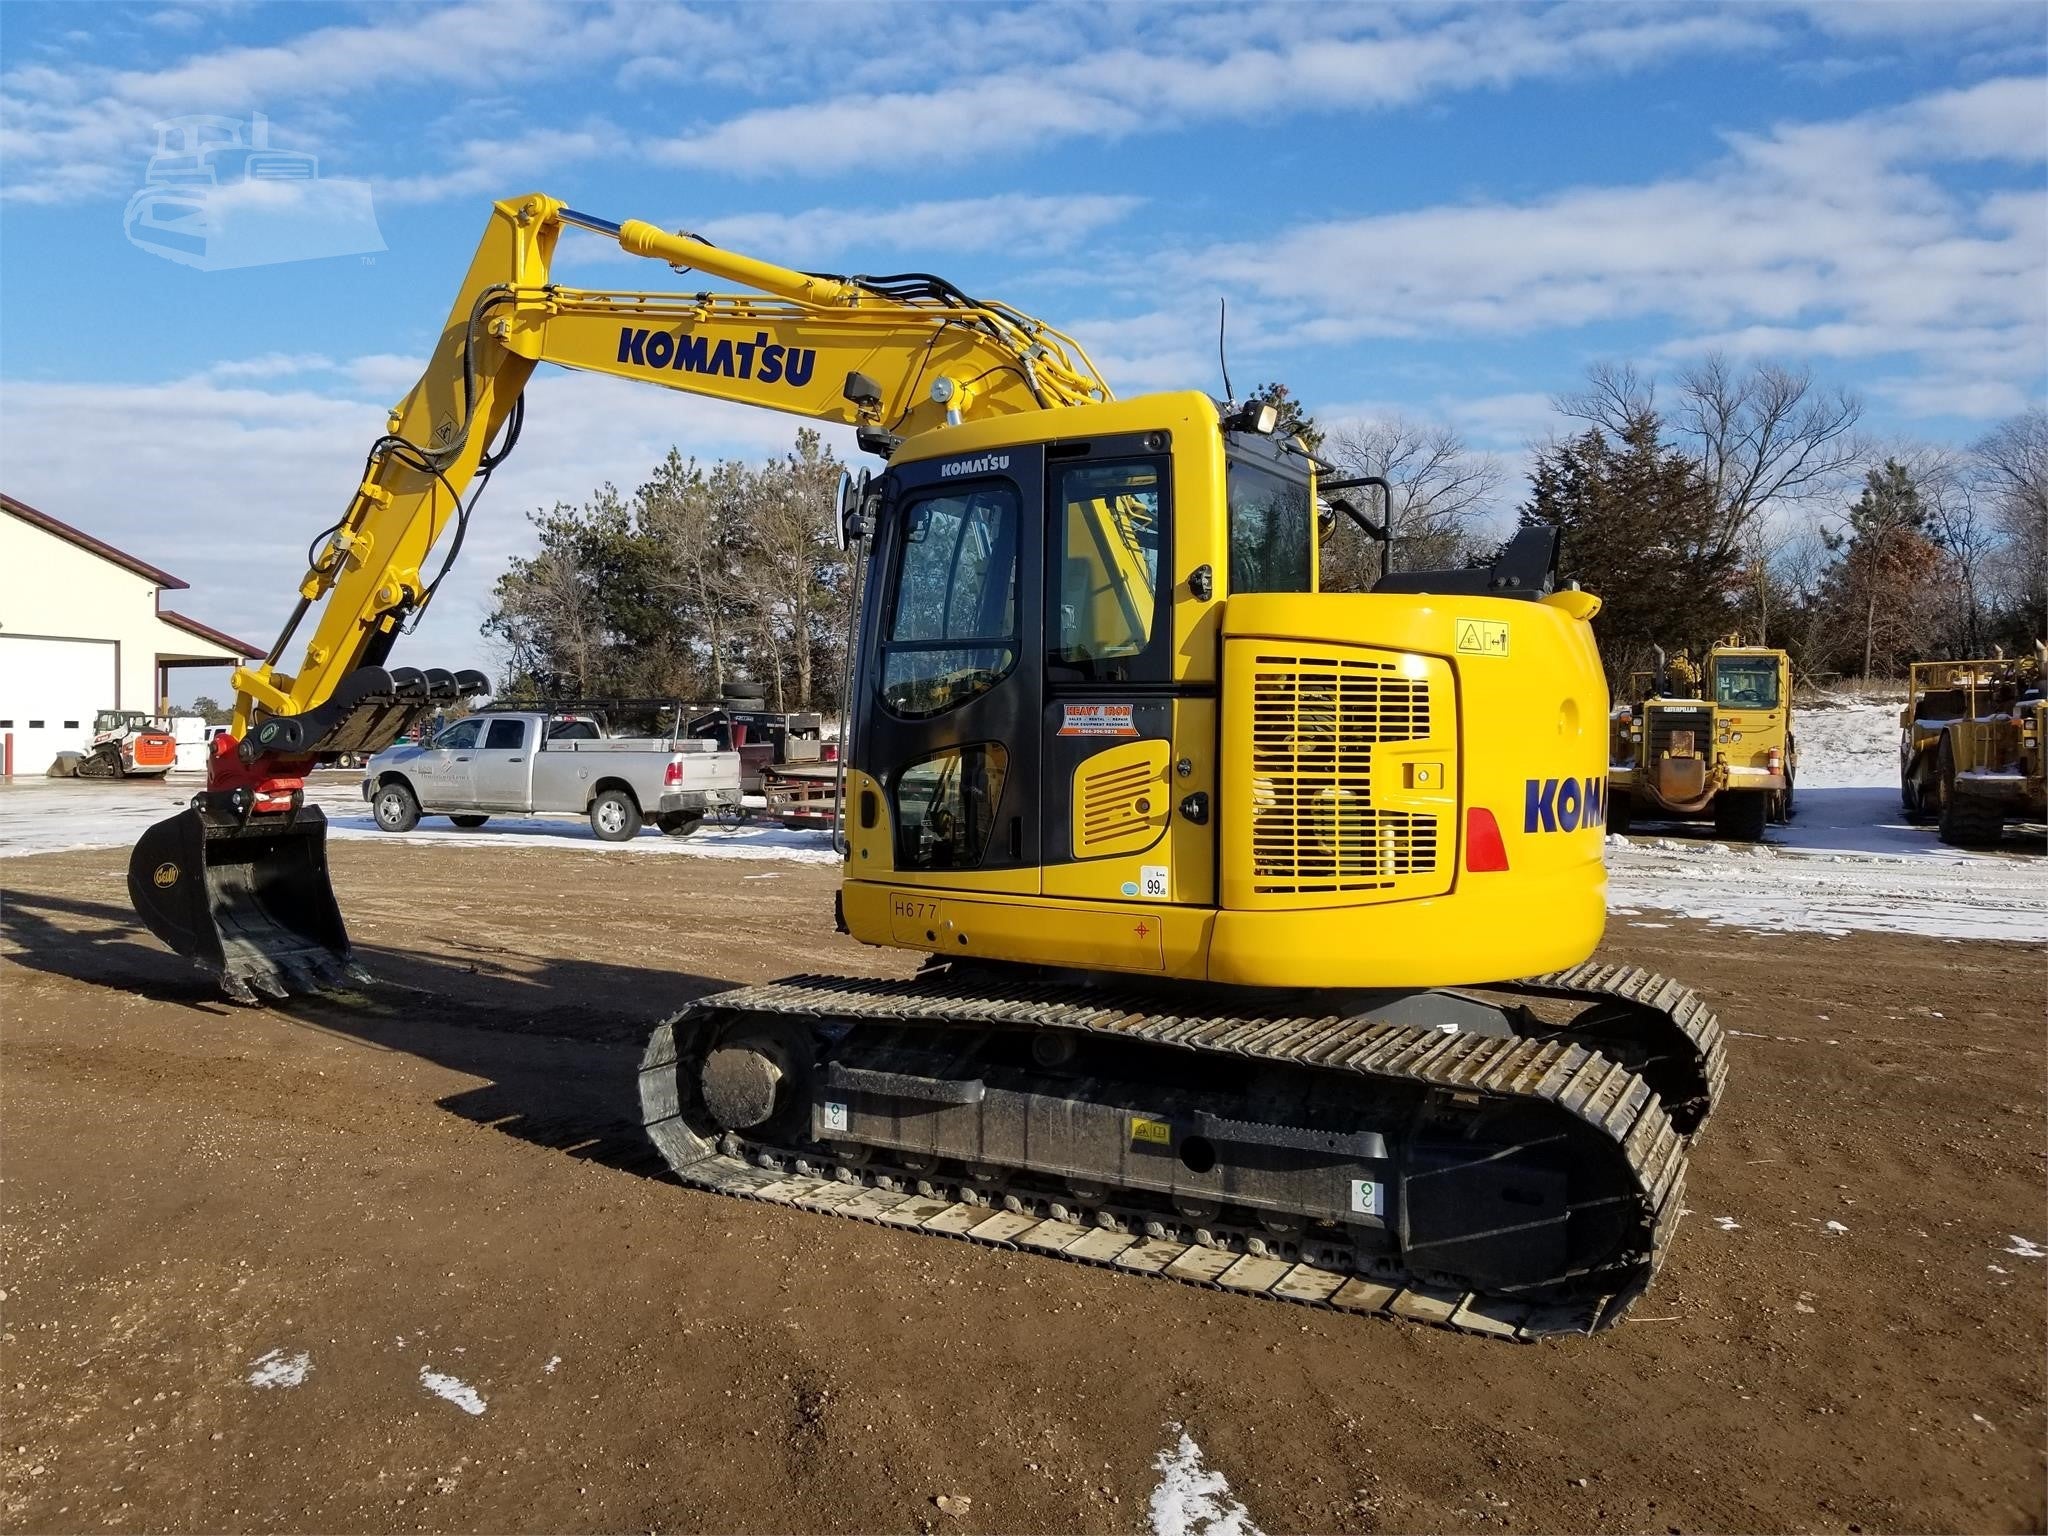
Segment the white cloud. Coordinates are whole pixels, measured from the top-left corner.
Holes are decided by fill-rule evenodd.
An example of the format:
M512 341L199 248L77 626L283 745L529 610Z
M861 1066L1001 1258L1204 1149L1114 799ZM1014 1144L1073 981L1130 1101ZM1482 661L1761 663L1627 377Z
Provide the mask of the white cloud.
M604 124L575 130L537 129L490 138L465 140L452 154L450 166L438 171L375 182L376 196L394 203L429 203L462 196L495 199L518 195L530 183L563 167L589 160L618 147L621 135Z
M0 74L0 155L6 162L6 197L27 203L53 203L119 192L135 184L158 120L197 112L236 115L288 105L277 117L277 140L290 148L322 148L290 136L295 125L314 119L311 106L357 103L366 95L400 88L477 91L570 74L639 47L660 47L714 25L684 11L640 5L552 5L530 0L491 0L485 3L379 10L363 23L318 28L273 45L217 48L159 70L23 65ZM326 145L322 169L336 158L358 172L351 143ZM458 149L452 189L466 191L464 149ZM426 181L433 173L416 169L411 178Z
M797 214L744 213L714 218L704 230L722 244L763 251L779 262L801 265L862 251L976 253L1018 248L1054 253L1065 252L1125 218L1145 200L1135 196L1086 194L1051 196L1010 193L977 198L919 202L888 208L814 208Z
M1970 373L1977 409L2039 386L2048 351L2048 207L2039 193L2002 191L1973 198L1948 192L1919 169L1932 161L2038 166L2048 155L2042 80L1996 80L1851 119L1731 136L1729 158L1699 174L1633 185L1572 188L1531 202L1458 204L1300 226L1269 240L1188 253L1179 270L1187 277L1249 290L1272 309L1292 308L1297 339L1337 343L1362 337L1515 336L1655 317L1674 318L1697 333L1662 350L1681 354L1706 347L1859 356L1915 354L1929 370Z
M731 172L824 174L910 153L925 163L959 163L1076 138L1111 138L1208 122L1252 120L1301 112L1358 112L1416 103L1448 92L1505 86L1518 80L1630 69L1673 56L1766 46L1777 37L1770 27L1733 12L1626 12L1618 25L1602 7L1564 7L1538 12L1483 6L1410 29L1383 31L1384 12L1336 10L1353 31L1249 42L1241 32L1147 39L929 89L868 92L757 110L649 146L658 162ZM1160 7L1169 29L1176 13Z
M666 220L663 227L687 229L719 245L804 270L824 265L880 271L871 257L899 263L907 256L977 254L1025 249L1036 255L1066 253L1127 218L1145 199L1135 196L1097 194L1041 195L1006 193L974 198L935 200L889 206L814 207L800 212L740 212L699 220ZM572 268L640 261L608 241L579 238L558 250L557 275Z
M321 354L292 354L273 352L249 358L224 360L210 365L205 371L206 377L214 380L279 378L333 370L334 365L330 359Z

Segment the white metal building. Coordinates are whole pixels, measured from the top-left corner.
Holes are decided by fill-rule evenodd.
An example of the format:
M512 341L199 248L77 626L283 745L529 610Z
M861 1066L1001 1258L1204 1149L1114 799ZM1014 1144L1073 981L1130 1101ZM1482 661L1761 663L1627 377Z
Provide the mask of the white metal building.
M89 736L96 711L113 708L159 713L167 708L170 671L177 667L237 665L265 651L160 605L162 591L187 589L187 583L10 496L0 495L0 774L41 775L59 750L79 748Z

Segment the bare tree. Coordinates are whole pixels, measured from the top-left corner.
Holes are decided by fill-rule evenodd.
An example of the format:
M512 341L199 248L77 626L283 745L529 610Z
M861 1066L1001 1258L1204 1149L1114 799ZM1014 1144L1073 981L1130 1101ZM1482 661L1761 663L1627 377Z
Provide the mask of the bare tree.
M1966 458L1953 449L1936 445L1912 445L1895 448L1890 455L1905 465L1918 489L1927 534L1944 555L1945 575L1933 594L1941 611L1938 648L1953 654L1977 655L1985 645L1983 589L1986 566L2000 546L2000 533L1988 511L1988 501Z
M1340 428L1327 436L1321 454L1345 475L1380 475L1392 485L1393 565L1401 570L1438 569L1460 565L1475 546L1475 524L1503 485L1504 471L1496 457L1471 450L1449 424L1413 422L1396 415ZM1369 587L1377 572L1378 553L1356 532L1326 545L1325 584L1336 590Z
M567 682L573 692L598 675L597 652L602 648L601 626L590 598L590 578L572 549L546 546L521 564L517 580L499 583L499 607L484 631L498 639L503 651L506 674ZM553 514L559 519L574 512L560 503Z
M1869 453L1856 432L1863 406L1851 392L1817 386L1810 370L1765 361L1741 370L1717 352L1676 375L1675 400L1663 414L1680 448L1694 457L1720 511L1716 540L1720 554L1741 548L1756 519L1774 505L1803 503L1838 493L1849 475L1869 462ZM1655 408L1656 384L1628 364L1602 363L1588 370L1586 389L1554 399L1555 408L1619 438L1630 421Z
M714 695L725 686L731 639L727 607L738 584L731 556L733 523L743 515L749 472L740 462L722 461L706 472L694 458L685 461L673 448L636 495L641 523L655 538L663 554L663 577L677 608L698 617Z
M2006 420L1975 444L1972 453L1973 485L1986 504L1985 514L1996 533L1998 546L1986 560L1986 583L2012 622L2005 626L2007 638L2017 643L2040 636L2048 619L2048 412L2036 407Z

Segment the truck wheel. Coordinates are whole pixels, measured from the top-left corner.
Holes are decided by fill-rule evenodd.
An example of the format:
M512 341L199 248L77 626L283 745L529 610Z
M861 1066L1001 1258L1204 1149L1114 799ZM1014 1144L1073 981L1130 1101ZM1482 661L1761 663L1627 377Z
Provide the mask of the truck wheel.
M373 802L373 817L380 829L392 833L408 832L417 826L422 814L415 794L402 782L393 782L380 788Z
M1939 788L1937 835L1944 844L1964 848L1996 846L2002 838L2004 819L2002 808L1958 789L1953 749L1949 737L1944 735L1940 743L1937 768Z
M1631 818L1631 807L1630 796L1625 792L1619 794L1610 792L1606 814L1606 832L1613 835L1623 835L1628 832Z
M1767 824L1770 798L1766 792L1722 792L1714 802L1715 835L1725 841L1762 842Z
M449 819L457 827L467 830L479 828L485 825L490 818L486 815L451 815Z
M598 839L609 842L627 842L639 833L643 824L640 810L631 793L621 789L608 789L600 793L592 802L589 815L593 831Z
M663 834L674 837L687 837L700 826L704 818L703 812L670 812L659 814L656 818L656 825Z

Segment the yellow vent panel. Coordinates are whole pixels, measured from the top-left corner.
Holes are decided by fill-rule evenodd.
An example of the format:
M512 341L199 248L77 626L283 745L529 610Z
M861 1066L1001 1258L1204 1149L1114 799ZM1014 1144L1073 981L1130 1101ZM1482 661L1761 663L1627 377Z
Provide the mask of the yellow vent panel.
M1225 738L1230 800L1226 815L1226 904L1324 905L1435 894L1448 889L1455 859L1456 703L1449 667L1435 658L1338 645L1297 648L1253 640L1232 640L1227 647Z
M1164 832L1170 808L1169 743L1163 740L1144 740L1119 744L1085 758L1074 771L1071 796L1073 857L1087 859L1140 852L1152 846Z

